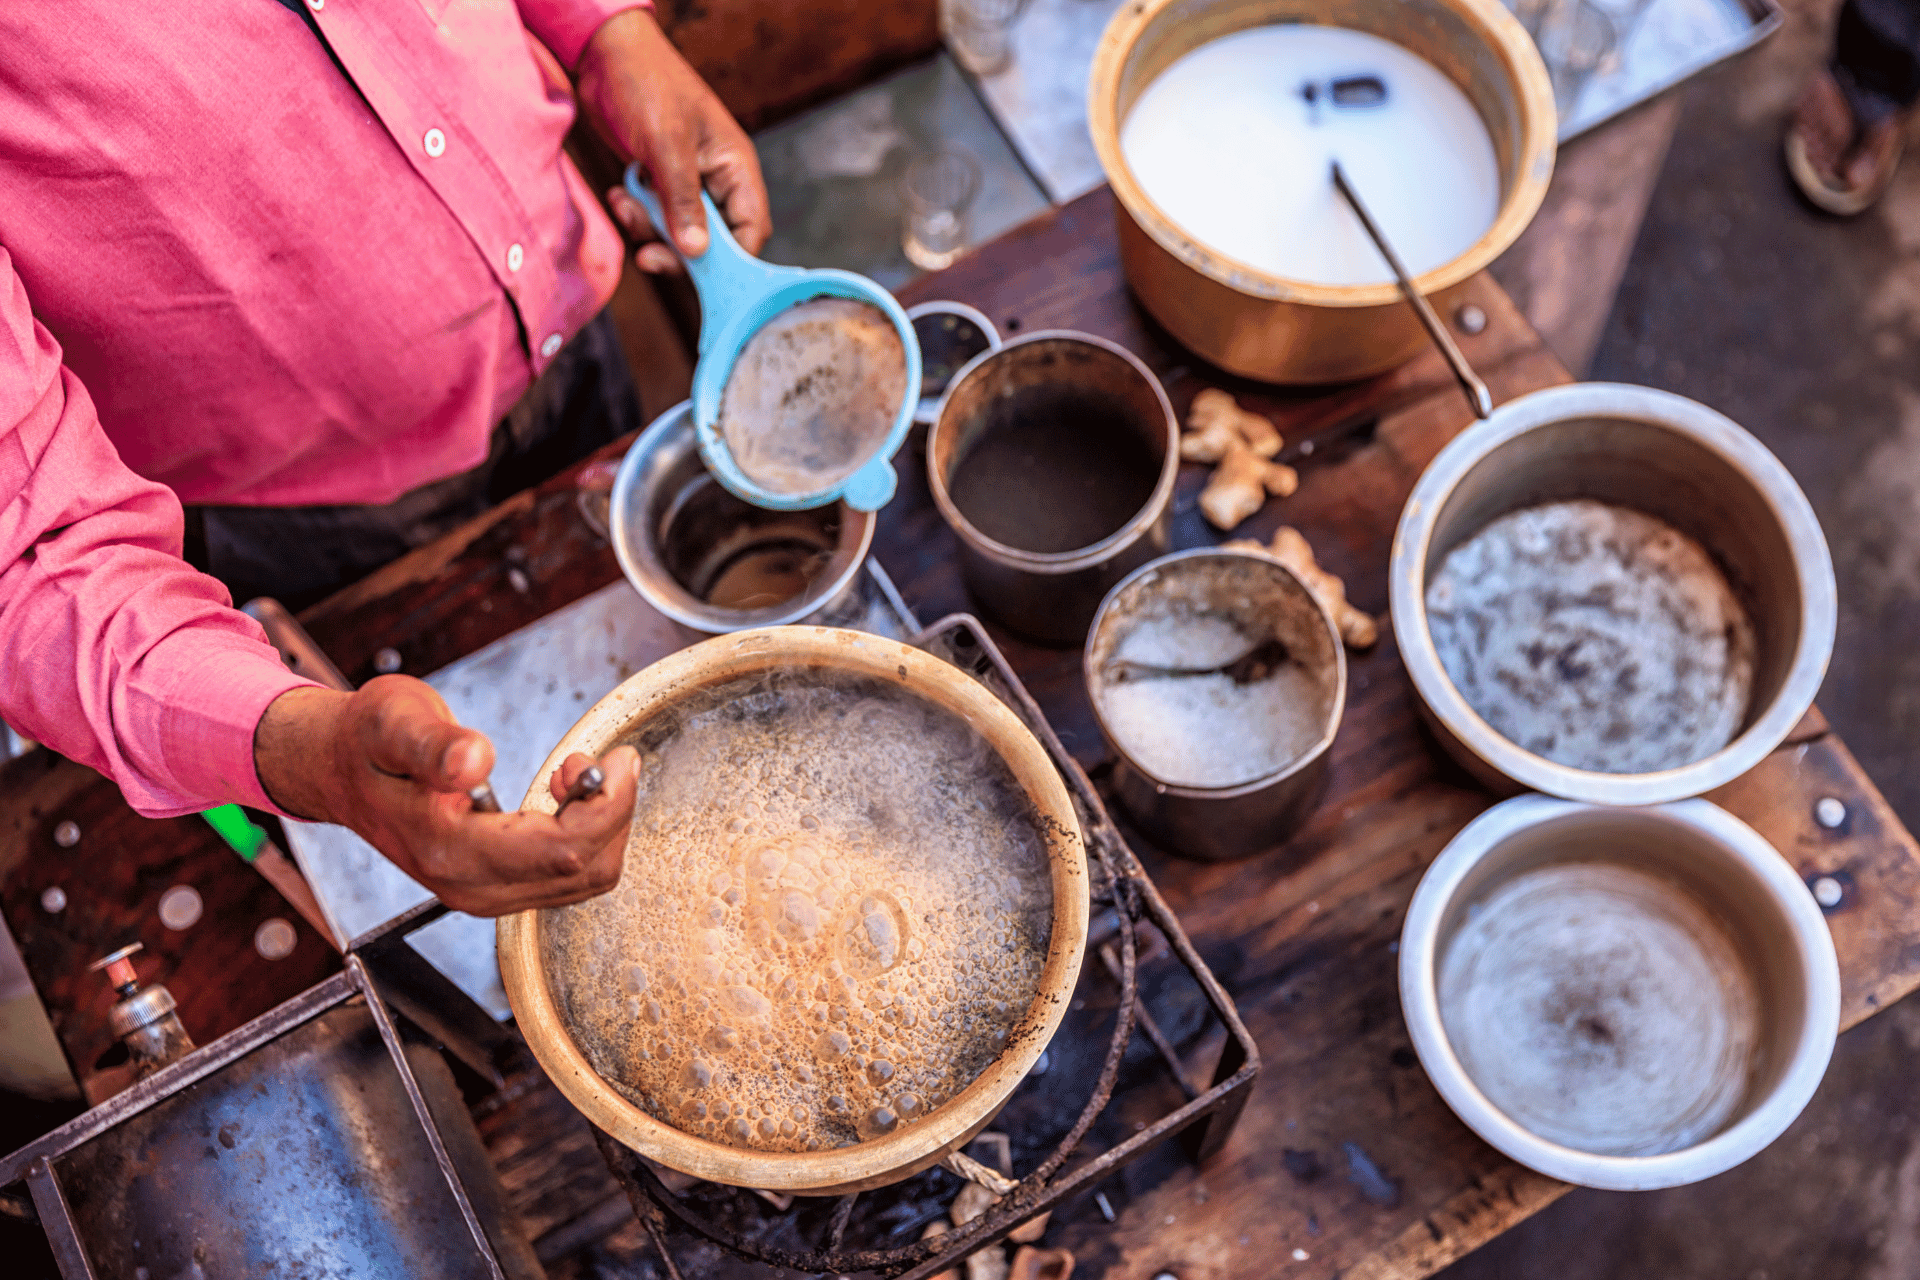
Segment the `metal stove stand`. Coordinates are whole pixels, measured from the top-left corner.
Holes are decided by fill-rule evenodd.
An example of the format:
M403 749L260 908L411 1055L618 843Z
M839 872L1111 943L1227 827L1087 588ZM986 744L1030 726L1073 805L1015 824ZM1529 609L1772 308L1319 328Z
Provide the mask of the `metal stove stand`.
M670 1220L743 1257L771 1266L815 1273L869 1272L905 1280L928 1280L1079 1192L1090 1191L1120 1168L1179 1134L1193 1160L1203 1162L1224 1144L1246 1103L1259 1068L1258 1049L1233 1005L1112 823L1095 788L1054 732L977 619L957 613L918 633L910 642L969 673L1001 698L1041 740L1071 791L1086 839L1096 920L1105 915L1118 943L1096 943L1104 965L1083 967L1081 983L1098 982L1103 971L1119 982L1118 1012L1102 1066L1086 1103L1060 1143L980 1217L947 1233L899 1246L848 1247L842 1242L859 1194L846 1196L836 1205L817 1248L796 1248L768 1241L771 1234L792 1240L799 1207L787 1207L785 1229L770 1231L762 1213L747 1231L721 1223L669 1189L638 1155L596 1130L601 1149L673 1278L682 1276L669 1248L666 1228ZM1138 998L1138 926L1150 921L1165 937L1172 955L1194 980L1227 1036L1209 1086L1203 1088ZM1166 1065L1187 1101L1102 1153L1068 1168L1069 1161L1109 1103L1136 1028Z

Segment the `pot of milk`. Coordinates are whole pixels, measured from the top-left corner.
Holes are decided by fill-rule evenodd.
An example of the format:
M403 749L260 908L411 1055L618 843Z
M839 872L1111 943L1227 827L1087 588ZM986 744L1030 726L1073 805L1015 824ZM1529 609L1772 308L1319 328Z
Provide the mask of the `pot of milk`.
M696 1178L761 1189L827 1196L888 1184L930 1166L980 1132L1040 1056L1069 1005L1087 936L1088 872L1073 802L1043 747L995 695L954 667L894 639L822 627L785 626L714 637L639 672L590 710L554 750L543 778L569 754L636 745L643 767L622 880L609 894L569 907L523 912L498 923L502 979L520 1026L551 1080L599 1128L643 1155ZM535 786L522 808L551 812L551 794Z
M1445 312L1448 297L1513 243L1538 209L1552 171L1556 122L1549 76L1525 30L1497 0L1149 0L1120 8L1101 39L1092 68L1088 114L1095 146L1114 193L1123 266L1141 304L1185 346L1227 371L1267 381L1305 384L1349 380L1385 371L1416 355L1426 340L1390 271L1330 181L1337 160L1414 276L1415 286Z

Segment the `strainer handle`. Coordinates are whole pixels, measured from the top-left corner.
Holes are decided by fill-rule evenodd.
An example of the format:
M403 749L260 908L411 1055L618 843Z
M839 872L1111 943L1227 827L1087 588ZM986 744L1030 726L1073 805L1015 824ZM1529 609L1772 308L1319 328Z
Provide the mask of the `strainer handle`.
M703 355L726 326L726 322L734 315L747 310L796 271L792 268L774 267L747 253L735 240L711 197L702 189L701 195L709 236L709 249L697 258L686 257L666 234L666 222L658 196L642 182L638 164L628 165L624 182L628 194L641 204L666 243L674 248L684 262L701 301L702 317L698 347Z

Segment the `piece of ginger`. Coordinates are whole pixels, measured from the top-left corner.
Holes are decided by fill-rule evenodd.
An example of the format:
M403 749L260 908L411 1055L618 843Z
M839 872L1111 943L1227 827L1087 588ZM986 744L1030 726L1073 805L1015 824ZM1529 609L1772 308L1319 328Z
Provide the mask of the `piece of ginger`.
M1294 468L1262 458L1244 445L1235 445L1221 460L1199 498L1199 506L1210 523L1223 530L1230 530L1261 509L1269 495L1281 497L1289 496L1298 489L1299 477Z
M1378 642L1378 627L1376 619L1348 603L1343 580L1318 565L1309 543L1297 529L1285 526L1276 531L1270 544L1264 544L1252 539L1235 539L1224 544L1227 548L1259 551L1268 554L1292 570L1329 611L1344 642L1351 648L1368 649Z
M1230 394L1217 388L1208 388L1198 393L1192 402L1187 421L1188 430L1180 440L1180 456L1186 461L1207 463L1220 462L1237 445L1243 446L1261 458L1269 459L1278 454L1284 443L1283 438L1270 421L1258 414L1242 409Z

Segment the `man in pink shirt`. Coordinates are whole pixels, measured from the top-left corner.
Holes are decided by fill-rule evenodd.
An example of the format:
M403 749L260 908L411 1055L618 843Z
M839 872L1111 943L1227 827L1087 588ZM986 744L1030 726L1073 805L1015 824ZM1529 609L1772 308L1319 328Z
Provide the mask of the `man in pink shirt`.
M693 257L704 251L703 183L744 243L757 250L771 229L752 145L642 7L629 0L175 0L159 5L71 0L60 5L0 5L0 642L0 715L29 735L112 776L139 812L168 817L231 801L352 827L455 908L486 915L580 899L617 880L638 765L630 749L609 756L605 794L554 818L473 813L465 793L488 775L493 749L415 679L385 676L348 696L294 678L219 582L181 560L188 504L199 559L235 583L259 571L311 593L358 574L632 424L632 391L599 314L621 271L623 243L560 148L576 104L620 154L641 161L662 193L674 242ZM671 270L672 251L646 244L639 265ZM624 198L616 206L638 239L653 233ZM558 792L590 762L576 755L552 782Z

